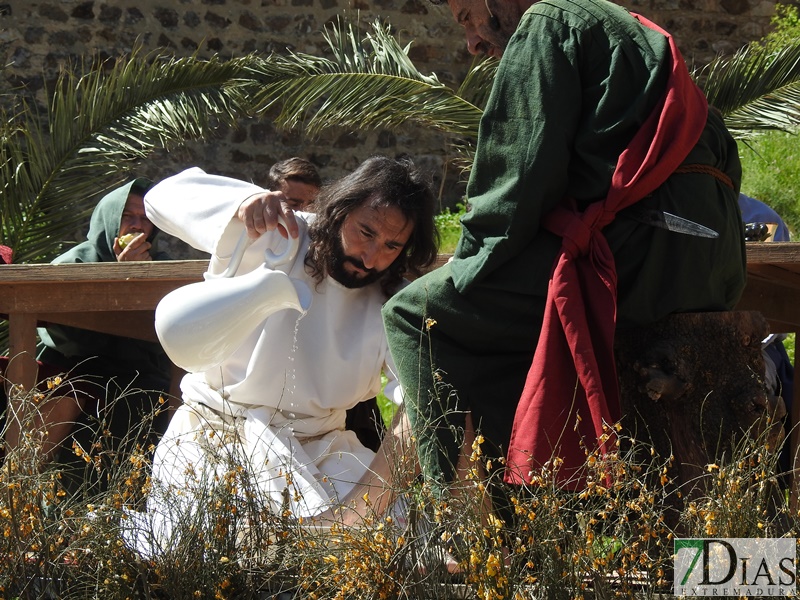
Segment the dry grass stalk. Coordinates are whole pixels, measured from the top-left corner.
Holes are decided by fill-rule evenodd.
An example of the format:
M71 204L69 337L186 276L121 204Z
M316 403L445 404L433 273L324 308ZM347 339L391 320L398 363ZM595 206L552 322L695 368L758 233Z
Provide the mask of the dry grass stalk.
M387 515L369 514L358 528L313 528L284 510L276 514L252 486L248 465L237 462L236 451L223 458L225 467L213 481L199 481L191 499L192 511L185 511L186 498L164 496L165 509L178 515L180 533L160 553L145 557L130 548L131 517L151 490L148 448L135 447L123 456L113 456L102 433L91 447L72 449L106 485L68 494L59 468L42 466L39 445L43 432L27 428L21 446L5 458L0 501L0 598L131 598L188 599L271 598L283 593L310 599L468 598L493 599L654 598L671 590L672 541L679 528L683 537L759 537L798 536L798 515L790 511L784 495L776 492L777 457L759 441L743 436L733 455L705 468L704 495L687 500L669 478L671 457L659 457L641 443L618 434L617 450L605 456L587 452L584 476L588 484L581 492L567 492L556 485L557 459L536 474L530 487L509 489L482 476L488 470L479 435L473 446L468 477L454 493L439 499L414 477L410 461L397 464L397 480L413 482L396 490L404 508ZM503 489L506 505L487 514L485 498L489 489ZM447 551L460 567L457 575L448 574L445 561ZM47 396L30 394L31 415ZM676 498L682 509L675 521Z

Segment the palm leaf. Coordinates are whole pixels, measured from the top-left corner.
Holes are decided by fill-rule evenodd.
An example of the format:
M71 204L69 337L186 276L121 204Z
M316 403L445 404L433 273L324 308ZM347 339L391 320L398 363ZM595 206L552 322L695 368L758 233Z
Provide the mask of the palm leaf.
M483 110L487 103L492 87L499 63L499 60L489 57L476 57L473 62L463 81L456 92L458 96L463 98ZM471 137L477 138L477 129Z
M131 55L119 58L111 64L95 59L87 65L62 71L52 91L52 99L42 115L31 103L21 100L13 112L0 114L0 228L3 242L14 249L15 261L48 260L60 251L60 242L86 223L98 195L117 185L127 172L157 148L168 148L187 140L210 138L220 124L230 124L249 111L241 89L244 67L253 60L252 56L227 61L169 57L161 54L143 55L136 49Z
M766 51L759 42L751 43L729 58L719 58L693 75L701 82L709 102L721 111L729 128L735 137L742 139L760 131L769 130L779 130L795 132L800 125L800 40L795 40L775 52Z
M461 167L468 170L471 164L478 127L496 72L497 60L481 60L474 62L459 89L453 90L439 82L434 74L422 75L408 57L409 46L402 47L392 35L388 26L373 21L371 32L360 35L352 24L341 18L324 31L333 58L316 57L305 54L273 56L258 62L253 71L259 87L253 94L259 114L276 110L275 123L284 128L304 127L305 133L316 134L327 128L366 130L378 128L398 129L413 124L451 134L451 145ZM765 129L797 130L800 120L800 39L777 52L766 52L756 41L730 58L720 58L691 75L703 86L711 104L720 109L734 136L741 139Z
M410 62L408 46L400 46L388 26L375 21L367 34L359 34L354 26L341 18L323 32L332 58L298 54L260 58L253 55L229 61L170 58L162 55L141 56L136 52L109 65L96 60L81 69L84 75L64 70L55 87L50 105L41 111L21 100L14 110L0 115L0 230L3 242L14 247L18 261L46 259L56 254L60 240L85 223L97 195L117 184L124 174L156 148L210 136L218 123L231 123L250 110L246 97L251 97L259 114L277 112L276 125L286 128L302 126L313 135L327 128L373 129L406 127L411 123L451 134L456 153L467 166L472 156L479 123L498 64L493 60L476 61L457 91L441 83L434 74L423 74ZM736 136L768 128L792 130L800 123L799 83L800 40L777 52L758 51L755 43L729 59L721 58L693 75L702 82L711 103L720 108Z
M254 103L261 114L274 108L280 109L274 121L280 126L290 128L302 125L306 133L315 134L327 128L373 129L378 128L398 129L412 123L443 132L460 135L475 135L483 109L440 82L434 74L423 75L408 58L409 45L402 48L386 26L374 21L371 32L361 37L352 25L340 19L335 24L327 27L324 35L334 58L330 59L295 53L285 56L272 56L260 62L253 71L259 87L254 93Z

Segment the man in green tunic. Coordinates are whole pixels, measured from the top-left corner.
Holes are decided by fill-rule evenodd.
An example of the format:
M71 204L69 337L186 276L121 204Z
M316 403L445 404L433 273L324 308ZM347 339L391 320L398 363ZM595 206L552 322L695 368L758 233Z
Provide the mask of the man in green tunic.
M474 164L467 190L471 210L462 221L462 233L452 262L414 282L388 302L383 311L390 348L406 393L406 406L415 432L423 473L440 489L452 480L463 437L467 412L486 440L482 448L490 457L506 456L514 417L539 338L551 272L563 238L543 228L549 212L568 201L579 212L607 197L618 160L665 94L673 62L667 36L641 24L622 8L603 0L449 0L449 8L465 30L469 51L502 57L481 126ZM670 313L733 309L745 284L745 254L742 224L737 202L741 172L736 146L718 114L712 108L698 128L699 138L673 175L602 229L617 268L617 328L650 323ZM631 211L645 208L669 212L719 232L716 239L681 234L641 223Z

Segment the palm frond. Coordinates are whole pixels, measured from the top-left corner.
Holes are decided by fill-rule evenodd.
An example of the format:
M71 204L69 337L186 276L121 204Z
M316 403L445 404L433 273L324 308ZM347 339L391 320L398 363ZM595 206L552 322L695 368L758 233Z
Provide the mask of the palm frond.
M482 109L439 81L434 74L424 75L416 68L408 57L409 46L401 47L388 28L376 21L372 25L372 32L361 37L352 25L340 19L325 30L324 35L333 55L333 60L297 53L286 56L272 56L260 62L253 70L259 87L254 96L254 102L261 113L279 106L276 124L289 128L302 125L306 133L315 134L328 127L344 127L360 129L388 128L395 129L405 126L410 122L440 131L462 135L476 134Z
M792 42L776 51L767 51L757 42L749 44L729 58L719 58L693 75L701 82L710 103L721 111L729 128L735 137L741 139L760 131L775 130L795 132L800 125L800 39Z
M461 97L484 110L492 87L499 63L499 60L489 57L476 57L456 93ZM477 130L472 137L477 138Z
M157 148L168 148L190 139L207 139L222 124L230 124L250 111L241 87L246 65L254 60L252 56L226 61L217 59L175 58L160 54L141 55L138 50L109 64L98 60L62 71L52 91L52 98L43 115L33 104L21 100L18 109L0 116L0 231L4 244L14 247L15 261L47 260L58 252L60 241L85 224L99 194L117 185L127 171Z
M341 19L326 29L324 35L333 57L328 58L299 54L272 56L258 62L253 71L259 87L253 93L259 114L276 111L275 124L286 128L303 127L306 133L316 134L327 128L373 129L381 127L391 129L405 127L410 123L451 134L456 138L451 141L463 167L469 169L474 148L470 140L477 138L478 126L497 70L497 60L475 60L460 88L453 90L441 83L434 74L423 75L408 58L409 46L402 47L393 36L389 27L375 21L370 32L361 35L351 23ZM702 84L711 104L720 109L733 135L740 139L764 129L795 131L800 124L800 39L777 52L767 52L757 41L729 58L720 58L692 75Z

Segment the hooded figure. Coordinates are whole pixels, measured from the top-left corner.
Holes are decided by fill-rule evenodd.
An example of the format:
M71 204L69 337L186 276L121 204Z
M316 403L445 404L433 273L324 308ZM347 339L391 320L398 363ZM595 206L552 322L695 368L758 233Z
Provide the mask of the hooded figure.
M51 325L46 328L39 328L38 332L42 342L39 358L43 363L55 365L64 369L72 369L92 357L90 366L80 370L96 374L101 364L103 370L115 374L120 374L169 377L170 364L159 344L60 325ZM70 249L53 260L53 264L109 262L117 262L117 257L114 251L114 242L119 235L122 217L129 194L144 195L154 184L148 179L138 178L110 192L100 200L91 217L87 240ZM146 240L152 244L159 231L155 227ZM169 258L164 253L153 256L153 260L164 260Z
M49 325L38 330L41 341L38 358L47 372L65 373L66 377L58 392L77 397L83 409L56 459L63 464L75 464L79 469L75 481L79 486L84 478L85 462L69 449L77 442L87 451L96 440L99 432L111 431L102 441L103 452L110 450L109 457L133 443L146 443L145 447L156 441L151 436L165 432L169 417L165 410L159 411L159 396L169 391L172 364L158 343L123 337L61 325ZM149 179L138 178L110 192L100 200L91 217L87 239L56 258L52 263L116 262L115 243L118 237L129 231L138 234L152 228L145 241L134 244L148 250L159 231L148 221L145 227L125 225L123 232L123 215L131 215L130 207L125 211L129 195L141 197L154 185ZM163 260L169 258L164 253L152 255L153 260ZM126 216L128 220L141 218Z

